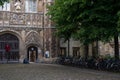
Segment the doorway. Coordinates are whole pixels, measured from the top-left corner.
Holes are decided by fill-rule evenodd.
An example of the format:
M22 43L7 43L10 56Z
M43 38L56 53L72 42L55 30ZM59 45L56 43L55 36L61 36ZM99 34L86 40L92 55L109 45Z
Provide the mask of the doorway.
M28 46L27 57L30 63L31 62L36 62L36 61L38 57L38 48L34 46L30 46L29 48Z
M5 34L0 35L0 61L7 61L5 60L10 61L19 61L19 38L18 40L17 36L14 35L9 33L5 33ZM6 47L8 44L9 47L8 48Z

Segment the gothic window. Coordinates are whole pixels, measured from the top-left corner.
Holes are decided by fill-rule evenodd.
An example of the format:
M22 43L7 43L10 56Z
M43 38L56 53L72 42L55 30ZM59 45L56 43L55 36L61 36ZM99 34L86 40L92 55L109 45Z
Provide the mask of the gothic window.
M3 6L0 6L0 11L10 11L10 4L11 3L5 2Z
M37 12L37 0L26 0L25 3L25 11L28 12Z

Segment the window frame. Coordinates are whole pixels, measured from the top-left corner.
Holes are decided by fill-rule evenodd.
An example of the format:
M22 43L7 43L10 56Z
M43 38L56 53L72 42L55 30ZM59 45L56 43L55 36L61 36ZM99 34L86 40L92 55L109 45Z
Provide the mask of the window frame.
M38 12L37 9L37 0L25 0L25 12L30 13L37 13ZM34 9L33 7L34 5ZM30 3L30 1L31 1L31 2Z
M9 2L5 2L2 7L1 5L0 7L0 11L10 11L10 3ZM5 8L4 9L4 7L5 7Z

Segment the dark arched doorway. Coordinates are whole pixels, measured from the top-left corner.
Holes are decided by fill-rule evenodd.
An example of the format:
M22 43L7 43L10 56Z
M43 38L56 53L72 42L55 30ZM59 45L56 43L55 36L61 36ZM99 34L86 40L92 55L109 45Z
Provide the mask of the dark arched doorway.
M34 46L29 46L31 47L28 47L27 53L27 57L30 62L36 62L38 57L38 48Z
M19 39L14 35L9 33L5 33L5 34L0 35L0 61L19 61ZM9 45L10 49L8 54L6 54L7 52L6 51L6 47L5 49L6 45Z

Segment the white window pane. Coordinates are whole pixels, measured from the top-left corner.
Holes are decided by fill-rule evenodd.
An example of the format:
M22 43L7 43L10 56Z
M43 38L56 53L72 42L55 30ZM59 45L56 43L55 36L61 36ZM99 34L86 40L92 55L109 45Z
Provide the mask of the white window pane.
M32 11L36 12L36 1L33 0L33 9L32 7L33 10Z
M2 6L0 6L0 11L2 11Z
M29 10L28 6L29 8L28 4L28 0L26 0L25 3L25 9L27 13Z
M25 3L26 8L25 6L26 10L25 8L26 12L36 12L37 11L37 7L36 4L37 6L36 0L26 0L26 5Z
M6 4L7 6L6 1L3 6L3 8L4 12L6 9Z
M10 3L8 3L7 6L7 11L10 11Z
M32 10L32 1L30 0L29 3L30 4L29 7L29 12L33 11Z
M5 2L3 6L4 7L0 6L0 10L5 11L10 11L10 3Z

